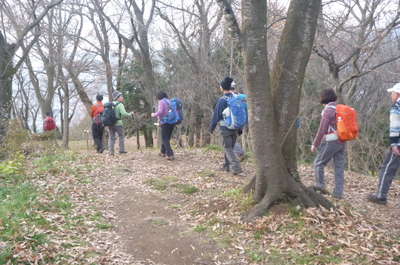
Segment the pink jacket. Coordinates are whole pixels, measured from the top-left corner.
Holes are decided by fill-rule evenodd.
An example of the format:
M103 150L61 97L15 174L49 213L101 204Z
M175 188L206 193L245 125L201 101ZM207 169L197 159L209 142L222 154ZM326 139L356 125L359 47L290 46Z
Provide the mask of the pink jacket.
M159 100L158 105L157 112L155 113L155 117L159 117L157 118L160 120L160 124L162 119L163 118L167 115L169 110L168 105L169 100L165 98L161 100Z
M314 139L313 144L316 148L320 145L325 135L336 132L336 107L336 102L331 102L326 105L321 114L322 115L319 128L317 133Z

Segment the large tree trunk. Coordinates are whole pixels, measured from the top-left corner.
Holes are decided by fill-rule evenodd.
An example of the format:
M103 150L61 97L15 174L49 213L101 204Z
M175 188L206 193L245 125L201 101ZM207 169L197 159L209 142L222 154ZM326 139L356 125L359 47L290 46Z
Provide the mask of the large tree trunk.
M266 25L266 1L242 0L242 8L244 39L245 79L249 97L250 130L253 136L253 146L256 158L257 176L255 187L255 200L260 203L267 192L274 197L280 195L282 191L286 189L287 183L287 173L283 165L283 159L279 150L279 146L276 141L278 128L275 119L274 109L272 103L272 94L271 92L266 42L266 33L264 25Z
M10 117L11 108L12 100L12 83L13 73L12 60L14 53L14 46L8 44L4 38L4 37L0 31L0 145L4 144L4 140L7 133L8 125Z
M285 159L288 170L294 176L298 176L297 169L297 160L296 156L297 150L297 128L295 125L296 121L299 117L299 106L301 93L306 67L312 50L318 17L321 5L321 0L297 0L292 2L288 11L288 19L286 23L281 37L272 75L272 89L274 98L274 102L279 128L279 135L283 136L281 142L283 155Z
M0 146L4 143L5 137L7 133L9 118L10 120L10 115L12 100L11 101L12 95L12 77L6 76L0 76ZM3 62L0 62L1 66L0 67L0 72L2 72L4 68L3 67ZM1 60L4 58L0 55Z
M249 99L250 129L256 160L255 197L257 204L246 215L244 219L249 220L264 214L273 203L286 197L295 199L306 207L322 205L329 208L331 204L320 195L306 188L292 177L284 157L281 146L282 135L279 121L280 111L285 115L292 113L289 117L297 117L298 102L294 109L284 101L280 105L274 106L273 88L270 82L266 42L266 1L242 0L243 33L242 37L245 66L245 76ZM293 0L289 8L287 23L283 36L291 31L286 28L297 23L299 35L312 34L316 21L310 19L310 8L302 9L302 5L309 7L310 3L305 0ZM284 38L279 47L285 47L292 40ZM293 75L293 72L283 71L281 79L288 80L284 75ZM304 55L302 64L304 68L309 58ZM282 84L276 87L275 96L279 89L286 89ZM297 96L296 100L300 101L300 94L293 94L293 98ZM320 0L313 0L313 4L320 4ZM277 65L284 65L284 62L280 62L278 57ZM297 80L298 84L302 84L303 80ZM301 37L300 42L305 41ZM305 75L300 74L298 78ZM296 19L300 17L304 19Z

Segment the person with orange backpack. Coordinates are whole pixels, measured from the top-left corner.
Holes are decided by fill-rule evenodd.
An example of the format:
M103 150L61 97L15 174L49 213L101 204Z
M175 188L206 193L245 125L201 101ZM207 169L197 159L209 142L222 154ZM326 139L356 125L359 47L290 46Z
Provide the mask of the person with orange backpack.
M335 187L333 192L333 196L338 199L343 198L344 186L344 174L346 158L346 146L345 141L354 140L358 135L359 130L357 120L357 112L352 108L345 105L336 103L337 97L335 91L332 89L326 89L321 92L321 103L325 105L321 115L322 116L317 134L314 139L311 149L312 152L319 150L314 162L315 172L315 189L326 193L325 186L325 182L324 169L328 162L333 159L335 175Z
M92 105L91 109L92 127L92 134L94 142L96 146L96 151L99 153L103 153L104 149L103 144L103 140L104 126L102 121L101 116L104 111L103 96L99 94L99 95L96 96L96 103Z
M390 147L380 168L379 176L378 189L376 193L370 194L367 198L368 201L378 204L387 205L387 196L392 182L400 165L400 83L398 83L391 88L387 90L391 95L391 99L393 104L390 110L390 126L389 133Z

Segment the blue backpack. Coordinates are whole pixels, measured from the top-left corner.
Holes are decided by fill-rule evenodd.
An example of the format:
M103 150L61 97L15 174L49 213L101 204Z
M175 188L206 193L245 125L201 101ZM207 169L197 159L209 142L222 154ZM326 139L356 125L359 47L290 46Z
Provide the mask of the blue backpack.
M170 100L166 99L165 99L168 105L169 111L168 109L168 114L162 119L163 123L172 124L180 124L183 120L182 101L178 98L174 98Z
M247 100L247 95L243 94L239 94L227 98L228 107L223 111L223 115L224 119L225 127L232 130L241 129L248 123L248 114L247 105L246 98Z

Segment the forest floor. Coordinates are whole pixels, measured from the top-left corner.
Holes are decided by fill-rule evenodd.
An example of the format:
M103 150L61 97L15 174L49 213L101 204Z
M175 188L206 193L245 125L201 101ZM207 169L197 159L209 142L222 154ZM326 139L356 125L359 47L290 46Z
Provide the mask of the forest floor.
M166 265L217 264L400 264L400 184L398 179L393 183L388 206L373 205L364 198L376 188L376 177L346 172L345 199L338 201L327 195L337 206L336 210L304 209L284 203L276 206L265 216L250 224L241 223L240 216L254 204L250 196L242 193L241 189L254 173L252 157L248 158L243 164L247 177L240 177L218 171L223 157L221 149L215 146L199 149L176 149L176 161L166 161L153 149L139 151L129 148L129 154L111 156L88 150L80 143L73 152L56 153L34 157L28 161L30 178L37 188L37 203L28 210L32 212L28 220L20 221L19 237L0 237L0 264L101 264L162 264ZM313 183L312 167L304 165L300 168L302 180L309 186ZM327 179L328 187L332 188L333 173L328 169ZM0 210L0 227L9 227Z

